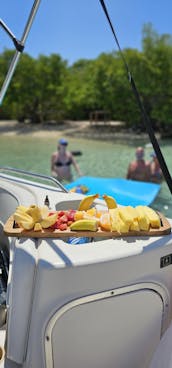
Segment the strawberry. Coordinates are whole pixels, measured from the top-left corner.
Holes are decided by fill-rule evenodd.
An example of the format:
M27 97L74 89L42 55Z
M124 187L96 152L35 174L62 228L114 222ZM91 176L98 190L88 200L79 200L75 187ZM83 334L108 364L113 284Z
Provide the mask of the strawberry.
M62 231L67 230L67 223L62 223L59 225L59 229Z
M58 217L61 217L65 215L65 211L59 211L58 213Z
M50 227L53 229L59 229L59 227L61 224L61 223L58 218L56 222L54 223L56 224L54 224Z
M73 222L74 221L74 217L75 213L74 212L70 212L68 215L68 221L72 221Z
M64 215L60 217L61 224L62 223L67 223L68 222L68 218L67 215L64 214Z
M68 221L72 221L73 223L74 219L74 215L75 217L76 210L69 210L67 215L68 219Z

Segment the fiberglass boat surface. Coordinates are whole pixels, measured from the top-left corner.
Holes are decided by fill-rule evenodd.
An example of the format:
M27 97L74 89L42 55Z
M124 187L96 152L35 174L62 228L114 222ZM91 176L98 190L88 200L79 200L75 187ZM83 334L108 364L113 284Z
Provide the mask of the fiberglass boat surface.
M172 235L129 237L121 238L95 239L91 237L85 244L69 244L68 239L26 238L9 237L4 236L3 227L9 216L14 212L17 205L21 204L27 206L34 204L42 206L47 195L52 210L76 209L82 196L74 193L66 193L62 187L56 189L50 185L38 184L14 176L0 174L0 244L2 252L1 256L0 289L3 300L0 310L1 323L0 334L0 368L97 368L149 368L154 354L160 342L166 341L166 332L172 320ZM161 165L164 176L170 188L171 184L171 178L167 168L138 93L136 86L118 42L104 2L100 1L109 22L123 60L132 87L145 122L146 127ZM34 4L20 42L17 40L8 27L2 22L4 28L13 40L17 50L4 83L0 96L0 101L2 101L11 79L40 1L36 0ZM96 199L95 206L104 206L101 200Z
M2 353L0 368L59 367L63 368L112 367L130 368L148 368L154 353L164 333L170 324L172 316L172 286L171 260L172 238L171 234L163 236L151 237L147 236L119 238L89 238L85 244L68 244L68 238L44 238L40 239L28 238L5 237L1 228L1 243L8 248L10 261L6 289L6 300L7 316L2 324L0 332L0 342ZM76 209L83 195L74 193L66 193L59 188L18 178L10 175L1 174L0 207L0 219L3 226L18 204L29 205L34 204L42 206L47 195L52 210L59 210L72 208ZM97 198L94 205L105 208L104 202Z

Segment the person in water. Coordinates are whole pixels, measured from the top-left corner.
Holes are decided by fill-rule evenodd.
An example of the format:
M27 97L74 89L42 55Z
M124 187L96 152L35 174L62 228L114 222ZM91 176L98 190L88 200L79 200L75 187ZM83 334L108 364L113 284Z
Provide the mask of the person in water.
M79 167L74 158L71 152L67 151L68 142L66 139L62 138L58 141L57 151L52 154L51 159L51 173L53 177L60 181L72 181L72 175L71 166L73 165L75 169L79 176L82 176L82 174Z
M150 156L152 157L152 160L150 161L150 165L151 179L149 179L153 182L157 183L161 183L162 179L163 181L163 176L162 171L160 167L159 162L155 153L154 151Z
M130 163L128 169L126 178L129 179L139 181L150 181L151 174L150 170L150 166L149 162L146 162L144 158L144 148L142 147L137 147L135 154L136 158L135 160Z

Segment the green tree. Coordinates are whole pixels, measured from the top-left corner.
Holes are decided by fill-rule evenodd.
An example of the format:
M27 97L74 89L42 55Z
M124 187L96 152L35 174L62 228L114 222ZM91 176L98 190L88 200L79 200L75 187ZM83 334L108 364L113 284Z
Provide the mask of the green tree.
M149 24L144 26L143 31L143 51L145 56L151 65L152 67L152 73L149 84L149 89L147 97L151 103L151 116L154 121L156 125L162 132L166 131L170 132L172 124L172 113L171 109L172 101L172 36L168 35L158 35L153 29L151 24Z
M37 88L36 89L37 110L38 120L42 122L46 120L54 119L58 120L63 118L65 114L64 108L65 86L65 80L67 73L66 62L62 60L59 55L52 54L49 57L41 55L37 60L36 71L35 75Z
M112 119L125 121L127 127L129 127L145 129L142 118L129 82L127 73L123 61L119 52L103 53L93 60L80 59L69 67L66 61L62 59L60 55L54 54L48 56L40 55L36 60L26 54L23 54L1 107L0 118L10 118L22 120L27 118L36 123L53 120L58 121L64 119L88 119L90 111L97 110L105 110L109 112ZM171 110L172 98L172 37L169 35L158 35L150 23L143 26L142 48L142 52L135 49L124 49L123 52L128 65L134 79L145 109L155 128L167 133L171 132L172 118ZM0 56L0 81L2 86L2 81L14 53L9 50L5 50Z
M68 84L68 88L66 85L66 91L67 91L65 99L66 109L67 113L67 117L73 119L88 119L89 110L93 108L95 101L95 91L93 87L92 79L93 71L93 61L89 61L82 59L73 64L68 70L68 77L66 80L66 84Z
M1 89L5 80L7 72L14 55L14 51L10 50L3 50L5 51L1 54L0 55L0 89ZM13 117L11 110L11 108L9 108L8 97L6 97L7 98L4 98L2 106L1 104L0 114L0 118L7 119L9 119ZM6 96L8 95L7 93ZM8 91L9 93L9 90Z

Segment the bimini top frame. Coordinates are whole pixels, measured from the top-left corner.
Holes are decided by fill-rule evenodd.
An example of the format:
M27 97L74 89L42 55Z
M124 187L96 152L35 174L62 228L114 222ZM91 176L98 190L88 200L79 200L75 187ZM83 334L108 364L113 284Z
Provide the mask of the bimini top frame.
M0 91L0 106L2 103L3 99L5 95L15 70L21 54L23 52L26 40L30 30L41 0L35 0L34 2L27 21L21 40L17 40L15 36L3 21L0 18L0 26L2 27L12 40L16 49L16 51L13 58L6 76L4 82Z

